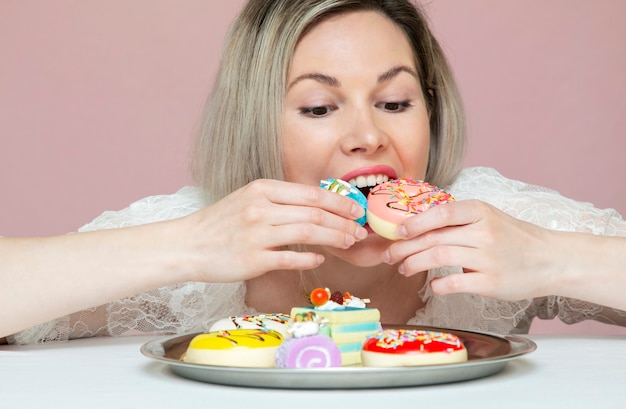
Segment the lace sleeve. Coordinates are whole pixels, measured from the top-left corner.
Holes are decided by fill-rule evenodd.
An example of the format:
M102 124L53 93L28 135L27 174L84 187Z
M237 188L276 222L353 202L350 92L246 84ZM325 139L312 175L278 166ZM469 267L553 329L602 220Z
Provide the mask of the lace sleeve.
M426 303L426 307L409 322L453 328L461 328L499 333L527 333L534 318L550 319L557 317L567 324L592 319L607 323L626 326L626 313L621 311L569 298L554 296L511 302L501 301L472 294L435 295L427 284L420 295ZM463 171L449 190L458 200L479 199L489 203L515 217L553 230L583 232L601 235L626 236L626 222L614 209L599 209L588 203L575 201L564 197L552 190L508 179L490 168L470 168ZM427 283L433 278L461 272L460 268L443 268L430 271Z
M244 304L245 296L245 285L241 283L213 284L189 282L154 290L87 310L78 312L26 330L7 338L8 343L25 344L50 341L60 341L81 337L101 335L123 335L139 333L164 334L206 330L212 322L229 315L242 315L248 312ZM127 227L182 217L200 209L204 204L201 192L194 187L185 187L174 194L149 197L138 201L120 211L108 211L84 226L78 231L89 231Z

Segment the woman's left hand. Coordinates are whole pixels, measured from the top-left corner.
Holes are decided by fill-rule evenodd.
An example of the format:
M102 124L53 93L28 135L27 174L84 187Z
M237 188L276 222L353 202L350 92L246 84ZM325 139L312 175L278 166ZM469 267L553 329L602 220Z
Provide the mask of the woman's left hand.
M524 299L548 294L552 285L553 251L550 247L552 232L535 225L514 218L486 203L476 200L464 200L434 207L425 212L405 220L397 230L402 240L392 243L383 256L383 261L390 264L399 263L399 272L407 277L433 268L452 266L461 266L466 274L455 274L433 280L431 285L434 292L440 294L467 292L508 300Z

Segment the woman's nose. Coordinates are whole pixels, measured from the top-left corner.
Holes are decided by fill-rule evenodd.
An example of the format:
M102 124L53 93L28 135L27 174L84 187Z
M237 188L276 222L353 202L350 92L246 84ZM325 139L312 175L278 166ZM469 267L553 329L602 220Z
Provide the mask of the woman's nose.
M370 155L375 153L385 148L388 143L388 138L378 122L374 112L369 109L363 109L354 113L354 117L352 125L349 130L343 143L344 150L348 153L354 153Z

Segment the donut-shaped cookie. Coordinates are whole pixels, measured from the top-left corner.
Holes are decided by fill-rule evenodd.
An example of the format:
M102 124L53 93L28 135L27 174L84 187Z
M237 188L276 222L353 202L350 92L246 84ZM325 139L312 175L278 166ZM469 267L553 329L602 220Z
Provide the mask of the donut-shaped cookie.
M288 314L280 313L269 313L269 314L233 316L219 320L212 325L209 332L222 331L226 330L241 329L275 330L281 333L282 336L287 336L288 324L290 317Z
M366 211L368 204L367 199L363 193L358 189L347 182L340 179L327 179L320 181L320 187L325 189L348 197L354 200ZM356 220L359 224L363 226L366 221L366 216L365 213L362 217Z
M363 344L361 354L363 366L385 367L431 365L457 363L467 361L467 351L460 338L450 333L434 331L414 330L395 329L391 330L383 330L372 336L367 338Z
M276 352L284 339L279 332L272 330L267 331L254 329L235 329L235 330L211 332L198 335L192 339L183 358L183 362L219 366L258 367L261 368L274 367Z
M368 196L368 201L366 217L369 225L375 233L390 240L399 240L396 231L397 227L405 219L440 204L452 202L455 200L451 195L440 188L423 181L408 179L397 179L380 184L372 188Z

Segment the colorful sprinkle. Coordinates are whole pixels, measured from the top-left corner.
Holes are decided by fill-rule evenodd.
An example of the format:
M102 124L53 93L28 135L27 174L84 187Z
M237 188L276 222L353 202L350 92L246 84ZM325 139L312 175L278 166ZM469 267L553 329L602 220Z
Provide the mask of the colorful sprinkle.
M420 344L420 351L433 349L436 351L446 351L450 352L456 350L464 348L460 338L450 333L445 332L418 330L393 329L381 331L369 337L368 339L374 339L376 348L384 350L389 350L404 349L403 346L408 346L407 344L416 343Z

